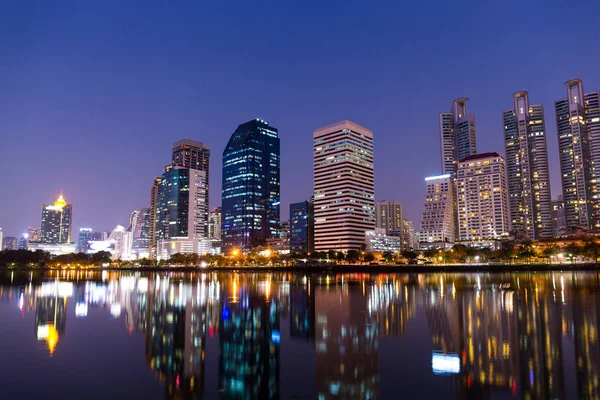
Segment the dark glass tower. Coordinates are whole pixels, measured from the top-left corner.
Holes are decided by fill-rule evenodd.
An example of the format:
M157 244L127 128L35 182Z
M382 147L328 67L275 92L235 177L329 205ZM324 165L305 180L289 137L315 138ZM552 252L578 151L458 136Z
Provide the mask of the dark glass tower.
M267 239L278 237L280 218L280 142L277 129L272 127L265 120L255 119L238 126L231 137L223 153L222 194L222 248L226 252L233 248L238 248L244 252L252 248L265 245Z
M290 204L290 250L298 252L310 252L314 251L314 204L308 201L296 203Z

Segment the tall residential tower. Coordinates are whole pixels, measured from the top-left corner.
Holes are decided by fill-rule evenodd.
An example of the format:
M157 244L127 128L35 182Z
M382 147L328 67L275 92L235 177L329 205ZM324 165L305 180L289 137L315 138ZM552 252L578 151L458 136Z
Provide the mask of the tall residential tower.
M373 155L373 133L368 129L346 120L315 130L313 136L315 237L315 251L331 250L344 251L355 249L360 250L365 244L365 231L375 229L374 178Z
M514 108L503 113L505 145L511 231L519 237L534 240L552 237L552 208L550 188L548 159L543 105L530 105L527 91L522 91L514 94Z
M477 153L476 152L475 119L473 114L467 114L466 104L468 100L467 98L458 98L451 104L451 111L446 113L440 113L439 117L441 144L442 168L442 173L454 175L457 169L458 161Z

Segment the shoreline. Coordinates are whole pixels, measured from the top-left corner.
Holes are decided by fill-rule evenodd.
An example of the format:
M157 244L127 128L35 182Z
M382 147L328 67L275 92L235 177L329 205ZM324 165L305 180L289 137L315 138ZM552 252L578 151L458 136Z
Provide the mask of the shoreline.
M0 268L0 271L14 271L35 272L58 271L111 271L140 272L258 272L286 272L317 273L446 273L486 273L531 272L582 271L600 271L600 264L588 263L584 264L535 264L531 265L523 264L495 265L430 265L426 266L420 265L361 265L309 266L252 266L244 267L234 266L212 267L190 267L167 266L159 267L118 267L62 268L51 268L29 267L25 266Z

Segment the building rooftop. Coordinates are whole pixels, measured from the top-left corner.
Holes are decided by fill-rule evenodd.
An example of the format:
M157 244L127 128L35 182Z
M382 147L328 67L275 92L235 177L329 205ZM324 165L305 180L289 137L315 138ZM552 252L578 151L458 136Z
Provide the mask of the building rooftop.
M470 161L475 160L487 158L498 157L502 157L499 153L493 152L485 152L487 153L474 154L476 155L469 156L459 161L460 162Z

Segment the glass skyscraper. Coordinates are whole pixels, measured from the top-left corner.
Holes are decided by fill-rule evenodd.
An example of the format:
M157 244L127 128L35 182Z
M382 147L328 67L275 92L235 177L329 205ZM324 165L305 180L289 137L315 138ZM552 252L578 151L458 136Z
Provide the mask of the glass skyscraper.
M298 252L310 252L314 251L314 207L312 202L306 201L290 204L290 250Z
M238 248L243 251L248 251L252 248L265 245L268 238L278 238L280 219L280 142L277 129L271 126L265 120L255 119L238 126L229 141L223 153L222 194L222 248L226 252L233 248Z

